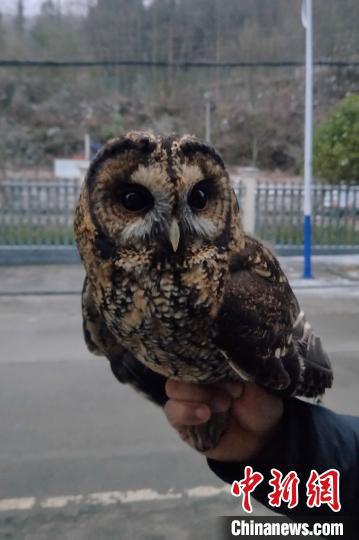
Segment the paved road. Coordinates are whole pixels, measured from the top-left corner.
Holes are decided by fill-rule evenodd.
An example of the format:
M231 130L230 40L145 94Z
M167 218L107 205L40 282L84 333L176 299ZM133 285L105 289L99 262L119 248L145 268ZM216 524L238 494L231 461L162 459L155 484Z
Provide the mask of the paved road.
M35 540L97 540L117 538L123 540L185 540L218 539L214 530L214 516L221 514L238 514L238 502L221 489L222 485L208 469L203 459L185 447L166 423L161 412L125 387L120 387L111 375L106 360L88 355L82 340L78 296L0 297L0 305L0 538ZM359 349L359 292L359 288L299 290L298 295L311 321L321 335L333 359L336 381L335 387L327 396L326 404L338 411L358 413ZM4 499L14 499L7 511L1 508ZM69 502L61 497L69 495L79 497ZM201 489L197 486L213 486L219 490ZM29 509L16 510L21 504ZM115 492L112 497L104 492Z

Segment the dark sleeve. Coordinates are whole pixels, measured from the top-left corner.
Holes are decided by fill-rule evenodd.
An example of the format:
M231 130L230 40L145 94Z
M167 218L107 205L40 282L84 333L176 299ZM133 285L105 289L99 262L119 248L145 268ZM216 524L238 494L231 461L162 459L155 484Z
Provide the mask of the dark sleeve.
M257 486L253 496L262 503L273 510L289 515L336 515L326 503L315 509L307 508L306 484L312 469L316 470L319 474L331 468L337 469L340 473L340 491L341 515L357 515L359 511L359 417L340 415L320 406L310 404L293 398L285 401L284 414L276 436L274 440L261 455L251 462L245 463L237 463L221 462L209 459L208 463L213 472L223 480L230 483L243 478L245 465L251 465L255 471L261 472L264 476L263 482ZM268 503L268 494L272 489L268 484L271 477L271 468L276 468L285 475L292 470L296 471L300 480L299 489L299 505L295 508L289 511L285 503L275 509L270 507Z

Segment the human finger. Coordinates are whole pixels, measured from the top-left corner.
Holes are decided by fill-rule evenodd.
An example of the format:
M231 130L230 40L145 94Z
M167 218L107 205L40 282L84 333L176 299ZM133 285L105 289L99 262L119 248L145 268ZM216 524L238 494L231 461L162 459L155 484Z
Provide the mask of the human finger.
M211 414L210 408L205 404L194 402L188 402L178 401L170 399L164 406L164 412L170 424L177 430L182 427L199 425L206 422L210 418Z
M166 383L165 389L168 397L177 401L187 401L207 404L213 412L223 412L229 409L231 402L231 396L224 389L210 385L204 385L185 382L168 379Z
M238 399L233 401L231 409L232 414L242 428L258 433L262 433L267 431L279 421L283 413L283 402L281 398L270 393L264 389L253 383L245 383L242 396Z

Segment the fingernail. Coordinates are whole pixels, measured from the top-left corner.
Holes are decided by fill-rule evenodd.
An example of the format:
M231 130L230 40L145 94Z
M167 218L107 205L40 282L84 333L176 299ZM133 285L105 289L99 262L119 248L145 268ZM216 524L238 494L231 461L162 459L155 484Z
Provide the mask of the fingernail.
M209 416L208 411L209 410L205 407L200 407L196 409L195 414L197 419L200 420L207 420Z

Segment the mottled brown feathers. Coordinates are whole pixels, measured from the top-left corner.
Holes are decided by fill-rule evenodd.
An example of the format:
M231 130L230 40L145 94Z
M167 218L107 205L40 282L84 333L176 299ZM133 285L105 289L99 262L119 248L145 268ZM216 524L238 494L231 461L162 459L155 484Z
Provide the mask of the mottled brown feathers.
M129 380L137 387L141 386L138 373L148 373L148 380L159 381L161 376L196 382L210 383L227 379L249 378L274 391L315 396L331 385L332 376L329 361L318 340L301 314L298 303L278 262L272 253L258 241L245 235L240 222L238 204L222 159L213 148L190 136L164 138L143 132L132 132L107 143L92 162L82 188L75 220L75 230L78 247L86 272L83 296L83 310L85 339L91 351L106 355L111 361L120 380ZM140 205L129 209L124 197L128 195ZM152 204L141 207L141 197L145 195ZM126 369L137 376L125 376ZM145 392L151 395L144 381ZM134 367L140 361L141 369Z

